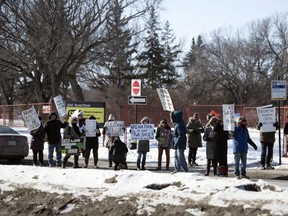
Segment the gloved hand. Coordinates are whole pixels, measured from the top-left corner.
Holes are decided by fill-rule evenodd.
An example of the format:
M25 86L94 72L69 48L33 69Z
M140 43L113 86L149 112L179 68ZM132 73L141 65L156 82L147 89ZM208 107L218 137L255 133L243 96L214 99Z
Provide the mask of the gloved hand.
M277 128L279 126L278 123L279 122L275 122L274 124L273 122L273 126Z
M262 127L263 124L260 122L258 124L259 129L261 127Z
M257 151L257 146L254 142L253 144L251 144L255 151L256 149Z

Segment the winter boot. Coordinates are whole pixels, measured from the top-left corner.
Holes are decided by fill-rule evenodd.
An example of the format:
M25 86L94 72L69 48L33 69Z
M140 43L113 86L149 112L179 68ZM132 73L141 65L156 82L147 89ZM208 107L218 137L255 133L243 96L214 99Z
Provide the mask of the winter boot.
M78 161L79 157L80 156L76 155L74 157L74 164L73 168L83 168L79 166Z
M109 163L109 167L112 167L112 160L110 158Z
M207 161L206 170L205 176L209 176L210 170L210 161Z
M68 158L64 157L63 163L62 166L63 169L66 168L66 163L67 165Z

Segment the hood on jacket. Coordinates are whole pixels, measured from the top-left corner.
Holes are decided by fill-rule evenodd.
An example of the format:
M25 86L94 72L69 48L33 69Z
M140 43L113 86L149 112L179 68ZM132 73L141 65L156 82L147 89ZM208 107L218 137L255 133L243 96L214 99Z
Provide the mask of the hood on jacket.
M56 112L51 112L48 117L49 120L51 120L51 116L54 115L55 115L57 119L58 117L58 116Z
M96 119L94 115L93 115L88 118L93 120Z
M142 118L140 122L142 124L147 121L148 121L149 124L150 122L150 118L146 116Z
M108 121L115 121L115 118L113 114L109 114L108 119Z
M183 112L181 111L174 111L170 113L170 117L173 123L174 122L179 122L183 121Z

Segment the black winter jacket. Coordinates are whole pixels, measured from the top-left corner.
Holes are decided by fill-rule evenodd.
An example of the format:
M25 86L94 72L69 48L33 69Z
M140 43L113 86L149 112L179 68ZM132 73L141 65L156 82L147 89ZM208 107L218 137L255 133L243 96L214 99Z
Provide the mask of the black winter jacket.
M65 127L69 124L67 122L63 123L60 120L56 119L54 120L50 120L46 122L45 129L47 136L48 140L48 144L60 144L61 142L61 128L67 128Z

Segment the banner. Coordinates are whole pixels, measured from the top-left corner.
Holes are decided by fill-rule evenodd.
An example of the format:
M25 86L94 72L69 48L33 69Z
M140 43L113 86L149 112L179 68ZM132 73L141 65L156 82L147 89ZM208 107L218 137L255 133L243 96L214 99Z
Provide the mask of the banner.
M261 107L257 107L257 111L259 122L263 123L260 129L261 132L275 132L277 128L272 125L276 122L276 117L275 112L276 114L275 106L274 108L272 104L270 105L263 106Z
M153 140L154 138L154 124L132 124L130 125L131 129L130 133L130 138L133 140Z
M105 122L104 128L105 126L106 128L106 133L108 137L123 136L125 128L125 125L124 121L111 121L109 122Z
M79 138L81 139L73 139L75 140L69 139L62 139L61 142L62 153L64 153L68 155L80 155L80 149L83 148L84 148L84 142L83 138Z
M234 108L234 104L222 104L223 114L223 119L224 131L234 131L235 126L234 115L235 113Z
M29 131L36 129L40 127L41 123L39 119L38 115L33 105L30 109L22 111L22 115L25 123L28 128Z
M96 120L91 119L87 119L85 122L85 131L86 137L95 137L96 135L97 124Z
M167 89L163 88L158 88L156 89L162 105L164 111L170 111L170 112L174 111L174 107L169 93Z
M59 95L53 98L53 99L57 109L59 116L60 117L62 117L66 115L66 110L65 105L62 99L61 95Z

